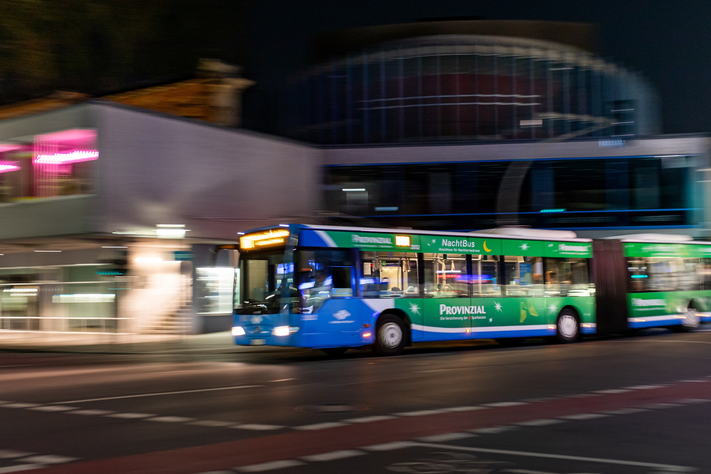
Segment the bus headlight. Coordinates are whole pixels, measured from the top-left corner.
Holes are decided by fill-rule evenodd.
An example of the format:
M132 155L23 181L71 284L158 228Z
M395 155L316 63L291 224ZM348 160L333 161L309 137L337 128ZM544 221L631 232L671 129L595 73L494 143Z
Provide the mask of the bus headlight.
M232 332L231 330L233 336L241 336L245 335L245 331L243 327L239 326L237 326L232 328Z
M298 332L299 328L300 327L281 326L279 326L272 329L272 335L277 336L287 336L294 333Z

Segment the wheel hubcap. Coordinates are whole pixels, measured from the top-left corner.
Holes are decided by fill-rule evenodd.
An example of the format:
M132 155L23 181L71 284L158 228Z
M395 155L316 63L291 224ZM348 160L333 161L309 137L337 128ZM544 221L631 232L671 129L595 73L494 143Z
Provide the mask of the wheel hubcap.
M390 349L398 347L402 341L403 334L400 326L393 322L389 322L382 326L379 332L379 342L384 346Z
M684 322L683 321L684 326L691 328L695 328L699 326L699 318L697 314L695 309L689 308L686 312Z
M558 326L559 333L564 337L568 339L572 338L576 336L578 331L577 320L573 316L565 314L559 319Z

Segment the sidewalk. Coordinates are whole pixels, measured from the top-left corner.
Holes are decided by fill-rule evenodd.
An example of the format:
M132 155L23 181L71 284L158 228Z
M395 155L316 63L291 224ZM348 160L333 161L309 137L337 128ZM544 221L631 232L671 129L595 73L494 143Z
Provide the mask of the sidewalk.
M153 335L115 334L110 335L82 334L58 334L35 332L0 332L0 351L33 352L51 352L133 354L190 353L219 353L264 352L278 350L278 348L263 346L258 347L234 346L230 332L224 332L196 335L183 335L177 336Z

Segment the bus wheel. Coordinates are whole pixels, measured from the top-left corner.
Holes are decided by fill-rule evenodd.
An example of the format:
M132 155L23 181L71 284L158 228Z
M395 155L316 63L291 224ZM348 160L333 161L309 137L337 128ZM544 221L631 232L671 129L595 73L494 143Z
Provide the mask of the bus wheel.
M400 354L407 343L407 339L406 335L407 327L403 320L391 314L384 314L379 318L376 329L376 335L374 347L375 354L388 356Z
M578 316L575 312L569 309L564 309L559 314L557 319L556 330L557 328L556 340L561 343L570 343L578 341L580 337L580 324Z
M683 326L689 330L697 329L700 324L700 320L696 308L691 307L686 310L685 317L683 321Z
M336 357L345 354L348 349L348 347L338 347L336 348L330 348L322 349L323 352L332 357Z
M681 325L671 327L674 332L686 332L694 330L698 328L700 324L700 320L697 314L697 310L693 307L689 307L684 314L685 317L682 321Z

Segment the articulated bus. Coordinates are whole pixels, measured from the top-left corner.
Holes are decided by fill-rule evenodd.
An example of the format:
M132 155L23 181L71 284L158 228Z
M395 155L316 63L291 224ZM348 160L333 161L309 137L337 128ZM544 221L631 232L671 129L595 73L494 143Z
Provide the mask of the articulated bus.
M564 343L575 342L584 335L622 333L639 328L658 327L685 330L711 319L711 243L694 241L684 236L642 234L595 240L578 238L574 232L515 228L504 228L466 233L287 224L253 231L239 237L239 267L235 271L235 306L233 332L235 344L289 346L320 349L335 356L353 347L372 346L379 355L396 355L411 343L492 338L505 345L527 337L541 337Z

